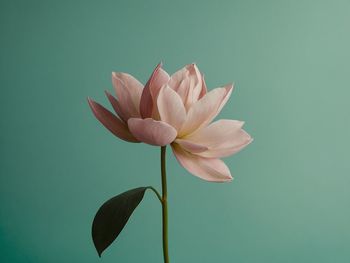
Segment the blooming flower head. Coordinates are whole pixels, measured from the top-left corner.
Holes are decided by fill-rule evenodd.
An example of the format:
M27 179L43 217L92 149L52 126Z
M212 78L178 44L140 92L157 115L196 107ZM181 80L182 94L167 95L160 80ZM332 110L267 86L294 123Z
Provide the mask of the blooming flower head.
M231 84L208 91L203 76L194 63L186 66L171 76L162 69L162 65L158 64L144 87L138 80L126 73L112 73L112 81L118 100L106 91L107 96L118 117L96 102L90 99L89 104L96 118L108 129L119 138L131 142L142 142L157 146L163 146L170 144L178 162L192 174L208 181L223 182L233 180L230 171L220 158L229 156L241 150L251 142L252 138L242 128L244 122L235 120L220 120L212 122L219 113L231 95L233 88Z

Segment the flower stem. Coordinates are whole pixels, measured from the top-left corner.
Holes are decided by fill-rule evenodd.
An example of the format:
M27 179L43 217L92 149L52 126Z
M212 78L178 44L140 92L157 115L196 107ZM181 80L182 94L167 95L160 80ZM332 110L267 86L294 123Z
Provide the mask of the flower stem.
M168 215L167 194L167 190L166 169L166 146L162 146L161 149L161 169L162 189L162 221L163 225L162 227L163 247L164 263L169 263L168 248Z

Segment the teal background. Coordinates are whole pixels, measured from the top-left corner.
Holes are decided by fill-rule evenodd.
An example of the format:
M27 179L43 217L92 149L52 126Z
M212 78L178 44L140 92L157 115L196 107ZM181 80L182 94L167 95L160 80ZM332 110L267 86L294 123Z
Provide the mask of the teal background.
M159 149L145 144L130 144L115 138L94 119L86 101L87 95L108 106L103 90L112 88L110 78L111 71L126 71L145 82L156 64L162 60L167 71L173 72L187 63L196 62L205 75L209 89L234 81L237 88L219 117L246 120L246 129L256 140L239 154L225 160L236 179L231 184L211 184L193 177L177 163L168 150L168 173L170 212L170 254L172 262L230 262L251 263L256 262L341 263L350 262L350 208L349 119L350 1L339 1L162 1L8 1L0 3L0 88L1 131L0 224L0 262L162 262L161 239L161 212L159 204L152 193L147 193L144 200L117 241L99 259L91 241L90 226L96 210L107 199L130 188L147 185L160 188Z

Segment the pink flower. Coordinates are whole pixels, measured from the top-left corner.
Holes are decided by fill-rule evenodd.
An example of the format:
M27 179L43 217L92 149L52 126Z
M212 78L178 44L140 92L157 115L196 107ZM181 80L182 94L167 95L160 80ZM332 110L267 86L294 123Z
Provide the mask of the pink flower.
M97 119L114 134L124 140L131 142L142 142L153 145L160 146L171 144L174 154L181 165L194 175L208 181L222 182L232 180L231 172L220 158L228 156L238 152L250 143L253 139L242 128L244 122L233 120L221 120L211 123L221 110L229 98L233 89L233 85L227 85L208 92L203 76L195 64L188 65L171 76L166 73L159 63L144 88L140 82L130 75L125 73L113 73L112 78L118 99L107 93L108 98L119 118L99 104L89 99L90 106Z

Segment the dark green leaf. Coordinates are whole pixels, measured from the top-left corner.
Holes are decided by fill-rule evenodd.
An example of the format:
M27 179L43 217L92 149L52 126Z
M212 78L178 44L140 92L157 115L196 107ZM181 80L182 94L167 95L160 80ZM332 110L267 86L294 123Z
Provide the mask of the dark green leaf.
M105 249L116 239L126 224L129 218L133 212L139 204L143 198L144 194L148 187L140 187L125 192L119 195L112 198L103 204L98 211L95 216L92 227L92 236L94 244L99 255L100 256Z

